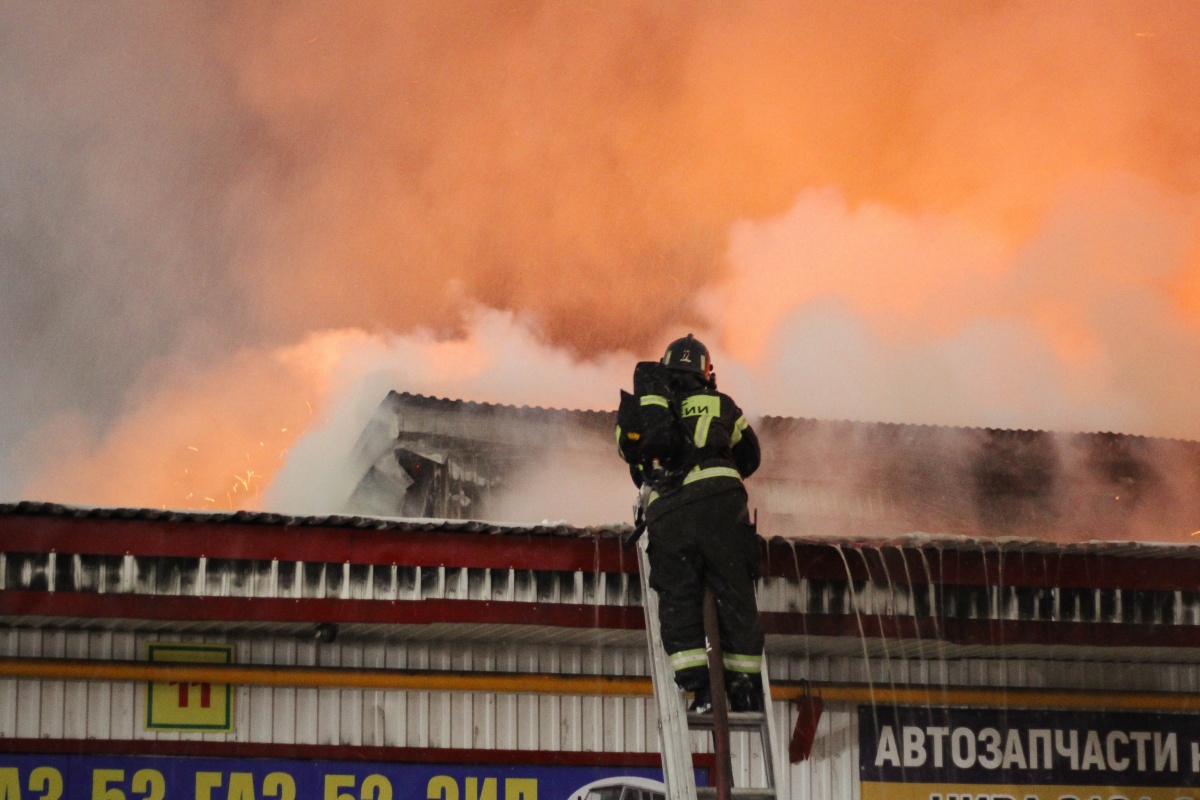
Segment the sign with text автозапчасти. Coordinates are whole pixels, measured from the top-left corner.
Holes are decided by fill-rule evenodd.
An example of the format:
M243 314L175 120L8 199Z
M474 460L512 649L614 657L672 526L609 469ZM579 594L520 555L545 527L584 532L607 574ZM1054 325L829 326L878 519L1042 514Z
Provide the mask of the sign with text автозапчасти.
M861 706L858 710L861 800L1150 800L1200 799L1200 716L1189 714L983 709L928 707Z

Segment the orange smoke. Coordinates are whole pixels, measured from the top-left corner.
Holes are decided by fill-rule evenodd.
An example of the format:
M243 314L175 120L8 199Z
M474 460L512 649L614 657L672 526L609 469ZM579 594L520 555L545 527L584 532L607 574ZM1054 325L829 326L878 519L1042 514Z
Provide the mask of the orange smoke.
M783 214L805 188L837 186L851 204L876 203L901 213L950 215L1012 245L1028 237L1064 186L1097 175L1129 172L1179 194L1195 193L1200 176L1200 7L1190 4L861 3L843 4L606 4L478 3L467 6L296 4L237 8L229 43L243 101L260 113L299 169L278 191L267 246L273 268L247 271L273 322L298 330L352 324L405 331L417 324L453 329L464 299L532 314L548 339L589 355L619 347L645 348L668 324L692 321L691 297L721 273L728 232L734 221ZM907 292L922 292L934 277L914 270Z
M162 368L114 429L98 439L81 419L57 417L30 438L28 451L44 454L40 469L26 488L26 496L88 505L160 507L180 509L259 509L262 490L270 483L293 442L308 429L330 386L331 374L346 348L363 337L352 332L335 332L313 337L298 345L267 352L246 350L207 371L180 366Z
M468 308L512 310L543 340L596 364L622 350L648 355L672 332L710 326L730 355L758 366L797 311L831 298L883 345L863 371L902 362L895 354L997 319L1016 328L1009 354L1019 367L1025 343L1046 344L1071 393L1056 424L1086 405L1136 406L1123 391L1145 392L1144 432L1188 431L1193 383L1178 381L1172 358L1200 324L1200 4L1136 2L844 3L576 3L506 2L343 4L301 0L290 4L232 4L221 9L216 50L231 68L239 110L253 116L271 169L248 179L235 207L254 217L258 238L241 249L236 271L271 342L305 342L291 350L260 349L214 366L161 374L114 428L93 441L85 428L60 420L65 439L92 445L46 467L26 494L82 502L253 508L254 493L333 386L319 332L346 328L452 337L470 329ZM934 414L911 371L896 370L896 381L847 382L863 416L910 422L909 409ZM386 386L460 396L493 353L474 340L430 349L426 386ZM975 352L954 353L982 401L956 402L957 414L992 409L1014 383ZM841 397L786 412L846 414ZM1029 406L1043 386L1034 378L1014 394ZM550 386L565 364L523 379ZM886 406L894 394L912 395L900 412ZM788 396L808 398L821 391L814 381Z

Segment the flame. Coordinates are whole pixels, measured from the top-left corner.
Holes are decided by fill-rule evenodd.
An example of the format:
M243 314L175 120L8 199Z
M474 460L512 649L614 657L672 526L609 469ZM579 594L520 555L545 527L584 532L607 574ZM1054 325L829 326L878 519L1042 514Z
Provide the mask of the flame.
M248 216L246 240L229 249L229 288L255 310L262 343L215 362L149 366L119 419L105 429L79 417L59 416L30 437L28 450L48 454L26 495L111 504L255 506L301 435L321 426L340 393L356 381L378 397L391 387L485 400L611 407L590 381L621 384L633 356L650 354L678 328L711 332L737 377L759 377L758 406L779 413L968 424L1080 427L1110 425L1160 435L1200 435L1190 403L1200 387L1177 363L1195 363L1200 325L1200 58L1200 5L1103 5L849 2L833 13L823 5L765 1L746 8L660 4L547 4L518 1L471 5L234 4L214 16L198 63L217 65L213 84L234 93L204 111L268 152L219 195ZM506 310L523 332L501 336L471 320L477 308ZM517 339L524 359L495 347ZM369 378L383 362L389 386Z
M52 497L61 501L105 505L140 505L149 507L259 509L262 491L282 464L288 450L313 422L311 397L325 397L344 353L368 337L361 332L334 331L310 337L300 344L271 351L246 350L203 371L177 371L163 375L157 392L121 418L119 425L89 447L52 445L46 450L56 458L32 479L27 489L29 496ZM71 420L58 418L38 433L36 440L53 443L76 439L79 434ZM229 467L239 462L243 465L233 472Z

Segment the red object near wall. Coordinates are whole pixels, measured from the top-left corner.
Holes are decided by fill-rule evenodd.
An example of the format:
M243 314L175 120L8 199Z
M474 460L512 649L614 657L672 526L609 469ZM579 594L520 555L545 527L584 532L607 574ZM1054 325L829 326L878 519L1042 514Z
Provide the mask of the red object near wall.
M823 709L823 702L819 696L806 695L797 701L798 713L797 721L789 747L789 759L792 764L800 763L808 759L815 739L817 729Z

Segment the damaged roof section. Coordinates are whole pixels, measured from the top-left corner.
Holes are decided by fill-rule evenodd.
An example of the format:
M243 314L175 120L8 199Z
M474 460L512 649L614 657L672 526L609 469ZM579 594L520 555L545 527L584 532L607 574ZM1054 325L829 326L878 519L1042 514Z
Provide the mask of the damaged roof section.
M620 467L612 442L616 413L505 406L389 392L355 445L349 467L359 478L345 508L348 513L406 517L465 518L494 518L500 496L552 457L569 463L580 478L582 491L588 476Z
M754 423L764 449L762 469L747 484L762 534L768 537L888 537L916 531L986 537L1016 537L1066 541L1104 540L1187 541L1200 527L1200 443L1111 433L1067 433L765 417ZM552 456L563 460L565 477L578 482L578 492L592 491L596 475L622 468L612 444L616 413L494 405L391 392L357 442L350 465L358 477L346 513L410 517L490 519L504 493Z
M801 535L893 535L911 531L943 532L986 537L1020 537L1058 541L1117 540L1187 542L1200 526L1200 443L1108 433L1076 433L823 421L773 417L762 420L759 427L764 446L765 482L784 502L764 503L785 529L802 530ZM805 495L824 492L815 502L806 502Z
M324 624L337 624L346 634L408 638L451 637L550 642L636 642L643 619L635 556L616 541L621 527L507 526L465 521L162 512L149 509L94 509L26 503L0 506L0 626L107 628L132 624L136 629L199 632L265 631L310 636ZM886 540L774 539L767 544L757 595L772 648L795 652L861 653L863 636L882 652L964 655L1003 646L1006 653L1057 654L1112 660L1118 647L1143 659L1186 660L1200 652L1200 596L1195 547L1130 543L1071 544L913 535Z

